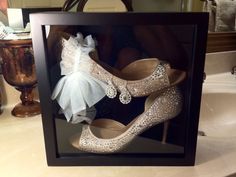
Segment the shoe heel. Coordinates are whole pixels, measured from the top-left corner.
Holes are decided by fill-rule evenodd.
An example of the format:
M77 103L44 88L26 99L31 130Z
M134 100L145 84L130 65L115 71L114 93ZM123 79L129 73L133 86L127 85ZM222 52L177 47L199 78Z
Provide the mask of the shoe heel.
M169 125L170 121L169 120L165 122L164 121L163 132L162 139L161 143L164 144L166 143L168 133Z

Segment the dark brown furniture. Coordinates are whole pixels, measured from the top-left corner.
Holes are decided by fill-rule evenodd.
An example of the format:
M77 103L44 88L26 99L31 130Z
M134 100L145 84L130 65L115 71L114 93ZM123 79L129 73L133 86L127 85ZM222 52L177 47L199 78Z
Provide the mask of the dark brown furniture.
M236 50L236 32L209 32L208 37L207 47L207 51L208 53L217 52L229 51Z

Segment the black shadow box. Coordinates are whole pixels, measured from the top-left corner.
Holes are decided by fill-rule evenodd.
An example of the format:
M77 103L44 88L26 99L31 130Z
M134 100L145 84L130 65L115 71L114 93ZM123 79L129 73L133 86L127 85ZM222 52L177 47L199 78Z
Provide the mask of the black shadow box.
M42 114L42 118L48 166L129 166L173 166L194 165L196 149L203 76L208 24L208 13L85 13L45 12L30 15L32 30L33 44ZM121 137L120 142L124 144L120 150L110 153L100 153L73 147L70 138L85 131L81 128L86 125L86 122L67 121L65 116L60 111L60 107L57 101L51 99L52 94L59 81L65 77L61 72L62 48L61 37L67 40L71 36L75 36L79 32L84 36L91 35L96 44L93 61L98 63L102 62L105 68L115 68L120 72L132 73L132 78L137 77L143 73L149 73L153 68L152 64L137 67L137 71L130 69L124 69L131 63L143 59L157 58L164 63L169 63L171 67L186 73L186 77L177 86L183 97L181 111L174 118L151 126L144 131L140 131L129 143L125 143ZM105 131L114 131L104 126L99 138L105 136L106 141L119 136L123 137L124 132L128 131L130 123L144 111L144 105L148 95L137 97L132 97L132 101L128 104L121 104L118 96L112 100L106 96L92 106L92 117L86 116L99 122L103 118L119 122L122 127L116 129L118 135L110 135ZM85 87L77 76L75 80L68 82L71 90L67 91L68 97L61 98L68 101L72 104L79 104L80 100L72 103L73 97L77 98L77 86L79 91ZM91 131L94 135L102 130L94 124L96 130ZM85 140L93 146L97 143L88 138ZM82 46L86 48L88 44L84 41ZM74 141L80 141L80 135ZM117 146L116 141L110 146ZM48 28L50 26L50 32L48 37ZM164 88L159 94L168 89ZM174 76L179 77L178 73ZM106 147L102 146L106 151Z

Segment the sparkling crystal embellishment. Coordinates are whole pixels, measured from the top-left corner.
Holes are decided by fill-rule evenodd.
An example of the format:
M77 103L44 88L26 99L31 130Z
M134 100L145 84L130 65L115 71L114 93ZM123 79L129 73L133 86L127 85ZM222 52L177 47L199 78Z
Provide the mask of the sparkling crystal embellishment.
M131 102L131 97L130 93L126 90L120 94L119 99L122 104L127 104Z
M110 80L108 83L108 85L105 92L106 92L106 95L110 98L115 98L117 94L117 91L115 87Z
M156 70L152 77L156 79L157 77L159 79L163 77L165 73L165 67L162 65L158 65Z

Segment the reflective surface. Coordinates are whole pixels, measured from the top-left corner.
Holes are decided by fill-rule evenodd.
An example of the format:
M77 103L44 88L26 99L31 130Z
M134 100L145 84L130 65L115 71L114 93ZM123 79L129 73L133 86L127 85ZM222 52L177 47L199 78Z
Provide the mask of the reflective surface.
M171 84L177 82L176 84L180 89L183 95L183 109L169 121L164 120L157 124L153 123L149 127L137 134L133 140L126 146L113 154L117 155L122 154L180 154L184 153L186 115L183 110L187 109L185 101L187 86L184 79L177 81L180 76L178 71L186 72L189 64L191 60L193 44L194 26L188 25L174 25L170 26L154 25L142 26L50 26L51 31L48 38L48 50L50 57L50 77L52 91L59 86L64 85L60 91L56 91L59 97L54 100L54 111L58 148L58 153L62 156L68 154L79 155L85 155L92 152L73 147L72 137L77 136L73 141L80 141L80 136L85 132L84 127L88 122L81 122L76 118L80 114L75 115L71 118L62 114L64 108L68 108L65 104L71 106L77 110L82 99L76 99L82 88L86 86L85 80L81 81L85 73L105 83L109 80L110 76L113 78L112 83L108 81L109 89L112 85L117 93L114 96L110 94L106 96L95 104L89 112L84 120L92 119L92 124L90 130L99 137L110 143L112 139L124 136L127 132L123 130L135 125L134 120L140 118L139 115L146 114L146 98L152 93L138 95L134 96L130 90L141 90L148 87L149 82L155 82L150 79L142 86L142 82L140 78L146 78L156 66L154 60L159 60L164 63L169 63L170 68L169 75L175 69L173 73L173 77L168 76ZM121 88L126 86L133 97L131 100L123 105L119 97L125 91ZM81 45L75 44L81 47L65 47L71 36L75 37L78 32L84 36L77 35L78 41L82 41ZM84 54L85 48L93 46L87 35L91 35L96 42L95 50L89 53L89 57ZM96 93L99 89L91 90L92 87L88 87L83 93L81 97L86 97L88 89L90 94ZM125 86L125 82L121 81L122 76L126 76L128 79ZM137 79L141 83L131 86L131 81L135 83ZM89 58L86 65L82 67L85 58ZM155 77L163 77L159 70ZM152 113L158 115L160 108ZM75 54L75 53L83 48L79 55ZM93 144L93 141L88 140L88 144ZM90 64L97 67L89 68ZM99 121L102 119L107 119L107 121ZM163 87L162 91L168 90ZM82 69L83 73L78 74ZM61 41L62 36L65 41ZM160 84L155 84L156 87ZM148 117L144 120L149 120ZM55 32L59 30L62 32Z

